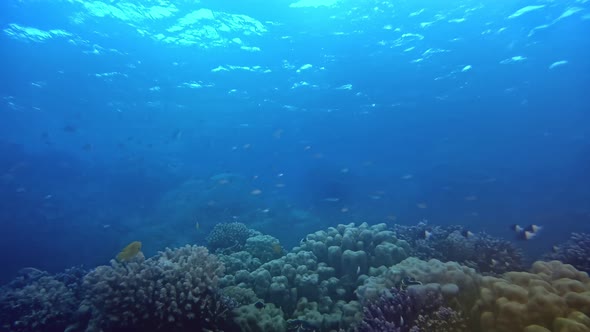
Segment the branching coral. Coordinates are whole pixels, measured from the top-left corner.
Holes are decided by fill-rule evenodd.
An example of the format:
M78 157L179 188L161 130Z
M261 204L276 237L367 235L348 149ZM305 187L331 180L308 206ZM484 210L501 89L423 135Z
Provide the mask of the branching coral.
M549 260L558 260L575 267L576 269L590 273L590 234L586 233L573 233L570 239L565 243L556 247L555 253L548 254L545 258Z
M398 332L409 331L414 320L419 315L420 310L407 292L393 288L390 293L384 292L376 301L365 304L363 309L364 317L359 327L359 332L372 332L383 331Z
M466 230L459 226L430 226L425 223L420 223L414 226L395 225L394 230L397 237L411 243L411 256L425 260L436 259L443 261L454 261L474 268L478 271L484 273L499 274L509 271L518 271L523 270L523 253L510 242L505 240L493 237L485 233L464 236ZM430 235L426 240L424 236L427 231Z
M361 332L441 332L457 332L466 331L466 321L460 313L444 305L443 296L436 288L419 286L411 286L407 291L394 288L384 293L376 300L365 303L363 320L357 329Z
M137 257L124 265L113 260L110 266L101 266L89 273L84 279L85 295L84 305L90 308L92 316L89 323L89 328L98 330L131 329L145 331L158 331L221 330L227 326L227 316L233 305L216 292L218 278L223 274L223 265L203 247L186 246L175 250L168 249L147 260Z
M52 276L45 272L29 268L22 271L16 279L10 284L0 288L0 330L17 332L22 331L64 331L71 322L79 302L78 293L79 281L76 274L71 274L67 271L57 276Z

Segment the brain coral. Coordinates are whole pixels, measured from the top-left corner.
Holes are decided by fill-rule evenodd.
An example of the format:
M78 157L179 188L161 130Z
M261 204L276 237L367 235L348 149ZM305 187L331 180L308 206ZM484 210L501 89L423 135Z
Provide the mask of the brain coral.
M586 273L576 270L573 266L557 261L534 263L530 272L507 272L502 278L488 277L483 277L480 297L473 308L472 313L479 317L480 327L483 332L492 331L496 332L547 331L559 332L578 331L590 331L590 279Z

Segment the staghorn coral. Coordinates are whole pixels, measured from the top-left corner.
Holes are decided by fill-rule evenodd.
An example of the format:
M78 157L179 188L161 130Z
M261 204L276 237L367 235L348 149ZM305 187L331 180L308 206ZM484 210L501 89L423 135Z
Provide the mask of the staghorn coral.
M144 331L184 331L201 330L222 331L228 324L227 315L233 306L231 302L217 293L218 278L223 274L223 265L203 247L193 246L187 246L174 250L168 249L149 259L144 259L141 254L124 264L111 260L111 266L99 266L84 277L85 297L82 305L89 308L91 316L87 326L90 331L99 330L110 331L122 329Z
M395 288L382 292L378 298L366 302L363 309L364 315L363 320L358 327L359 332L376 332L380 331L387 332L459 332L465 330L465 322L462 318L461 314L448 307L444 306L443 294L436 287L418 285L409 287L406 291Z
M530 272L507 272L502 278L490 277L483 277L480 295L472 310L473 315L479 318L479 324L482 332L493 331L515 332L526 331L551 331L555 332L574 331L590 331L590 279L586 273L578 271L572 266L558 261L544 262L539 261L534 263Z
M230 223L224 223L216 224L206 239L208 248L215 252L223 251L224 253L228 253L240 251L246 244L246 242L250 237L261 234L259 232L249 229L245 224L237 222Z
M410 296L406 291L398 290L394 288L388 293L384 292L377 300L370 302L364 306L363 310L364 314L363 320L358 327L358 332L375 332L379 331L386 332L396 332L409 331L412 322L419 315L419 309Z
M554 252L543 257L548 260L558 260L564 262L562 263L570 264L580 271L590 273L590 234L586 233L572 233L571 238L566 242L556 247Z
M71 324L80 300L78 291L80 283L77 269L67 270L54 277L45 272L30 268L22 270L14 281L0 289L0 330L17 332L22 331L63 331Z

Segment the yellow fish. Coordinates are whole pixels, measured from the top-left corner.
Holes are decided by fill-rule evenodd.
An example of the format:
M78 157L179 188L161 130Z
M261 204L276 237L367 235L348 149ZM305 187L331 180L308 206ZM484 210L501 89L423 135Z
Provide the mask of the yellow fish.
M142 243L138 241L133 241L135 242L132 242L123 249L116 257L117 260L121 262L128 261L132 259L134 257L140 252L142 245Z

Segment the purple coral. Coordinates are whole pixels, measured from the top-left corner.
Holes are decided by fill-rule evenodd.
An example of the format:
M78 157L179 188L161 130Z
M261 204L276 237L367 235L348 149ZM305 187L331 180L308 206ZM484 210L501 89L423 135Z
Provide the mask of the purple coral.
M460 332L466 330L466 321L460 313L444 305L443 297L439 289L421 285L417 286L410 286L406 291L395 288L381 294L378 299L365 303L363 320L358 327L358 332L429 332L433 331L448 332Z
M555 247L554 252L545 256L546 259L551 260L558 260L566 264L570 264L580 271L584 271L590 273L590 233L572 233L571 238L565 243Z
M394 288L389 293L385 292L376 300L365 305L363 309L364 317L358 329L359 332L377 332L381 331L400 332L408 332L411 326L409 324L416 318L418 309L415 303L407 292L402 290L398 290Z

